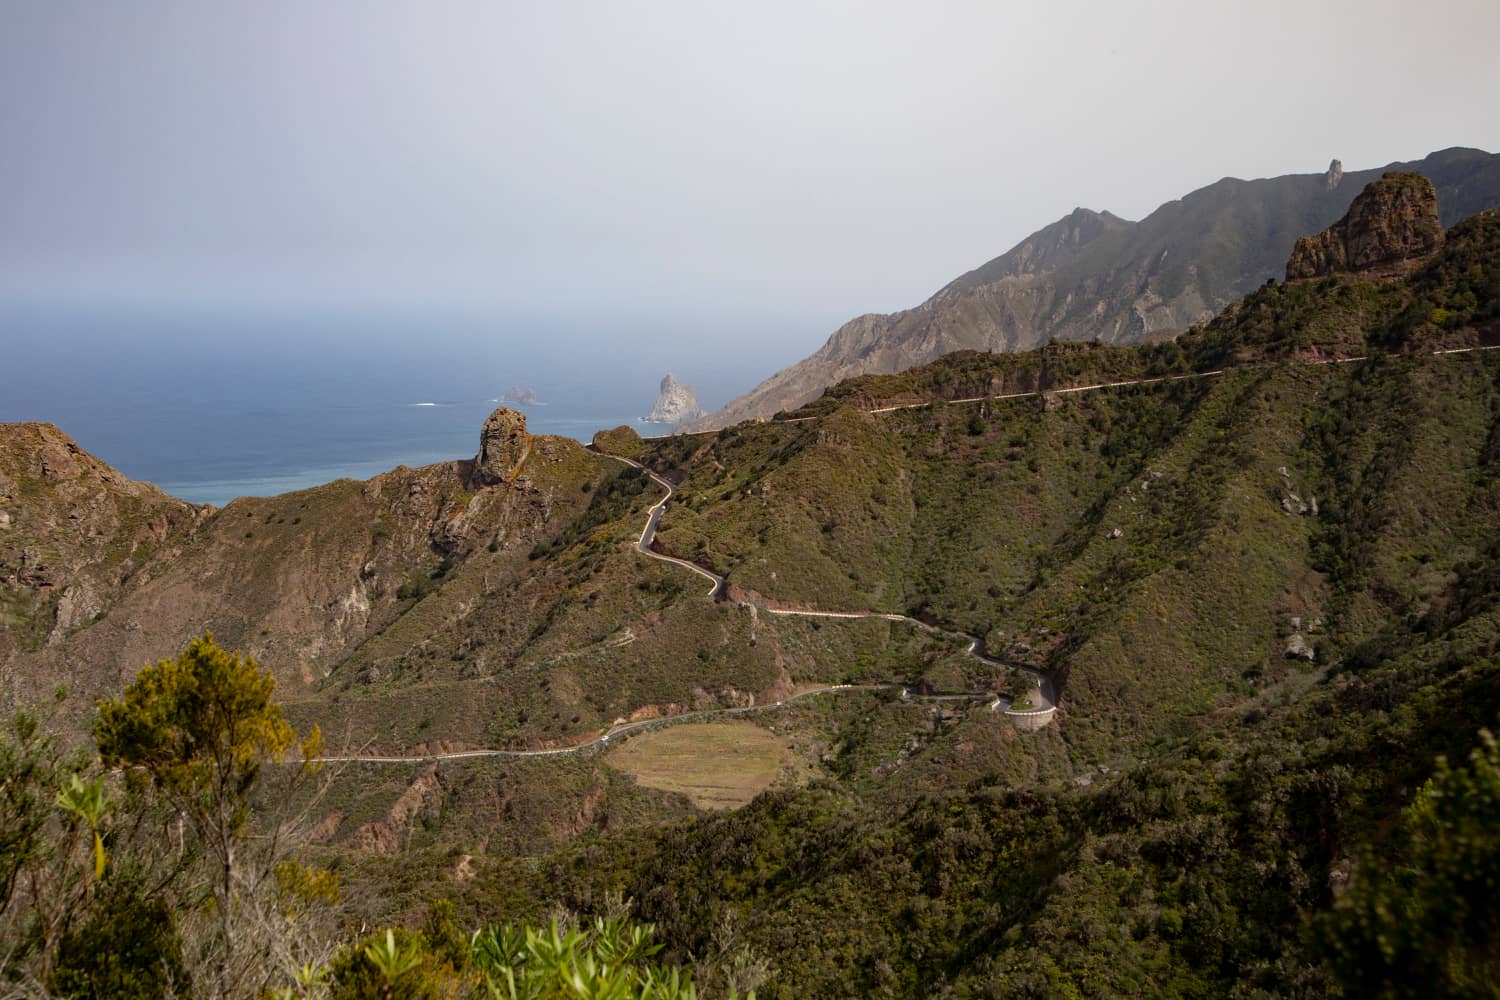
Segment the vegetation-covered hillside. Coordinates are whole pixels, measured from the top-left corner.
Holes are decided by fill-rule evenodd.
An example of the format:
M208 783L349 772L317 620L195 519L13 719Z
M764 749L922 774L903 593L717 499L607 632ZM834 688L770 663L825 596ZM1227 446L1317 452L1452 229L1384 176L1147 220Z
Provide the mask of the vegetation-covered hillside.
M786 422L741 426L716 436L663 441L649 462L681 480L681 499L658 537L665 549L710 565L741 588L816 607L904 612L986 636L989 648L1056 673L1063 681L1069 741L1088 758L1118 750L1119 737L1173 733L1294 674L1337 660L1393 616L1423 612L1493 531L1491 447L1500 402L1494 353L1437 353L1499 340L1500 219L1489 213L1456 227L1447 248L1407 282L1368 284L1352 278L1267 285L1214 322L1167 345L1131 349L1059 344L1028 355L960 355L912 372L845 383ZM1019 398L943 404L943 400L995 394Z
M8 671L64 662L110 694L98 710L75 694L52 713L100 755L59 756L43 725L20 717L0 739L0 835L0 923L11 982L76 996L100 975L235 985L223 994L366 995L481 990L485 974L539 953L510 930L498 958L456 930L581 914L579 936L536 949L641 948L621 975L650 978L690 965L712 996L754 985L762 996L1492 995L1500 936L1491 890L1500 868L1500 762L1485 731L1500 721L1500 340L1500 214L1458 223L1437 254L1398 280L1353 273L1266 285L1173 343L1133 348L1056 344L1025 355L960 354L898 375L860 378L775 421L650 442L624 429L599 436L596 452L527 435L502 411L478 459L204 512L141 492L168 520L92 620L59 634L33 577L13 579L9 597ZM270 661L281 686L204 639L138 675L104 640L179 600L153 625L153 643L205 615ZM97 515L98 532L54 547L76 579L92 579L131 522ZM46 545L50 495L9 466L16 529ZM139 924L156 930L113 967L95 945ZM350 585L369 602L357 625L328 639ZM654 925L663 953L650 957L621 915ZM219 721L242 710L253 720L218 754ZM1001 709L1057 698L1037 727ZM716 582L638 550L643 543L724 577ZM276 956L262 968L247 960L246 940Z
M610 888L633 897L638 915L658 922L677 957L708 947L715 928L728 927L775 966L765 996L1492 995L1500 927L1491 887L1500 863L1495 746L1485 731L1500 718L1500 524L1493 467L1500 416L1500 360L1488 351L1433 355L1490 340L1500 311L1500 217L1488 214L1457 226L1442 253L1406 282L1374 286L1338 279L1264 289L1178 347L1194 367L1240 364L1226 375L993 404L949 404L872 416L844 407L810 423L746 426L712 440L657 445L657 467L681 470L685 503L664 539L738 579L801 601L903 607L981 628L1061 674L1066 768L1027 782L999 772L892 807L890 793L828 782L763 797L743 811L636 838L579 847L553 859L527 891L582 906ZM902 398L925 380L941 391L955 372L1015 362L968 357L886 382ZM797 573L771 575L771 547L792 532L810 555ZM1160 354L1115 355L1118 375L1151 368ZM492 885L513 880L533 877L502 865ZM1317 363L1358 349L1368 360ZM877 400L881 382L869 381L859 398ZM1064 354L1096 364L1110 353Z

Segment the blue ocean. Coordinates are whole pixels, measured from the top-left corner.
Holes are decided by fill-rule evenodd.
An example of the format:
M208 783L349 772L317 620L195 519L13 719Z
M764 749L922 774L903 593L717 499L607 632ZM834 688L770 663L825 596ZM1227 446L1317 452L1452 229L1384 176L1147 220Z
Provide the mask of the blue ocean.
M537 402L521 406L531 431L588 440L600 429L629 424L645 435L669 430L644 422L666 371L695 386L705 409L712 410L792 358L738 358L688 335L677 345L620 331L617 337L587 323L421 316L330 318L121 313L82 315L73 310L0 310L0 422L43 420L57 424L89 451L133 478L148 481L185 500L223 505L238 496L273 495L348 477L363 479L393 468L474 456L484 418L516 387L531 390Z

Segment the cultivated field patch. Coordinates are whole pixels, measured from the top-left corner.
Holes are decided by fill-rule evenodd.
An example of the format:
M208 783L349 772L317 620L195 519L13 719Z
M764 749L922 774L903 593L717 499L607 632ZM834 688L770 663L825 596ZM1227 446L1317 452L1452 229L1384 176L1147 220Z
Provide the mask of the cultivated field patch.
M784 739L749 721L735 720L680 725L634 737L609 752L605 760L613 767L633 776L639 784L652 788L681 793L701 808L724 809L740 807L771 786L784 770L790 770L795 759Z

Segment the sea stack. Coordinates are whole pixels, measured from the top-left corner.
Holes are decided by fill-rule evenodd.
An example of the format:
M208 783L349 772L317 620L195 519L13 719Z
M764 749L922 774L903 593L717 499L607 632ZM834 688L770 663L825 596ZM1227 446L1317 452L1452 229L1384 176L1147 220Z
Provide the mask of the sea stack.
M676 424L700 418L705 415L692 386L677 381L669 372L661 381L659 395L648 418L652 422Z

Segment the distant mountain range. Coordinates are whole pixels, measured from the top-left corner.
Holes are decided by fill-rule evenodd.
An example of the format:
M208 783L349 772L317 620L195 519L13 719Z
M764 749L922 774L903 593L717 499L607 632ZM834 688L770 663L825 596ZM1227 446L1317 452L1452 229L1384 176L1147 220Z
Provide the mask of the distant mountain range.
M718 428L804 405L832 385L853 376L899 372L957 350L1024 351L1055 339L1127 344L1167 339L1208 318L1272 277L1280 278L1297 237L1322 230L1341 217L1361 188L1387 171L1419 171L1434 182L1443 226L1500 204L1500 155L1469 148L1449 148L1415 161L1345 174L1337 160L1322 174L1298 174L1248 181L1228 177L1162 206L1138 223L1082 208L1033 234L1006 253L955 279L917 307L892 314L866 314L845 323L815 354L769 378L712 415L687 426L695 430Z

